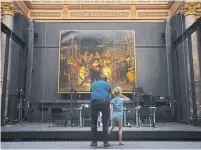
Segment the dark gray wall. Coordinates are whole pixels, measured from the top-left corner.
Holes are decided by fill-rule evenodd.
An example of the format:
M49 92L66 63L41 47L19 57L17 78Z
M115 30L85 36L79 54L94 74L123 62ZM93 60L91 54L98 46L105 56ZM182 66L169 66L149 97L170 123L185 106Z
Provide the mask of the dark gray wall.
M24 16L20 14L16 14L14 17L14 21L13 30L18 36L26 42L28 42L28 32L29 22Z
M184 40L183 42L176 47L172 49L172 53L173 71L173 76L174 94L174 98L176 106L176 119L179 121L188 121L188 109L189 105L188 100L188 88L187 61L187 52L188 50L186 41ZM178 14L174 16L170 22L171 23L172 31L172 42L182 34L185 30L184 20L184 16Z
M172 33L171 31L171 38L172 42L176 40L185 30L185 23L184 16L180 14L176 14L170 21L171 29Z
M33 67L32 84L31 101L52 101L56 99L62 99L58 93L57 95L57 78L58 66L59 36L60 30L135 30L136 34L136 47L137 69L137 85L143 87L146 92L156 92L156 95L164 96L168 95L167 76L167 67L165 45L161 39L161 34L165 28L165 23L101 23L35 23L35 31L39 33L39 37L37 42L34 47Z

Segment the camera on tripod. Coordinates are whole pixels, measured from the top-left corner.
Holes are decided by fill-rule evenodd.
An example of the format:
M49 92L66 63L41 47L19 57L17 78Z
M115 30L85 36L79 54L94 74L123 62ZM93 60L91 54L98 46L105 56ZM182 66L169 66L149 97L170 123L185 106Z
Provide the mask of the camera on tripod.
M138 101L143 94L144 93L143 88L139 87L137 89L136 87L133 91L132 98L133 101Z
M25 96L25 92L21 89L19 90L17 90L17 96L19 101L18 104L18 122L21 123L24 121L24 117L22 116L24 116L23 112L24 114L24 110Z

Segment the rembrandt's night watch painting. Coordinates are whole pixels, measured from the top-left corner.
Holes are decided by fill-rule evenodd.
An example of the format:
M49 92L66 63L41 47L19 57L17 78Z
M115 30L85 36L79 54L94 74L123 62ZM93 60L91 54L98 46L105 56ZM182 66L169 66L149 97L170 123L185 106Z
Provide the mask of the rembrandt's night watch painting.
M109 82L113 88L117 86L121 86L124 92L131 92L135 85L136 74L136 70L135 39L135 32L130 30L82 30L72 31L66 30L60 32L59 55L58 78L58 93L69 93L73 89L81 93L86 93L90 92L90 86L95 80L99 79L101 75L107 76L107 82Z

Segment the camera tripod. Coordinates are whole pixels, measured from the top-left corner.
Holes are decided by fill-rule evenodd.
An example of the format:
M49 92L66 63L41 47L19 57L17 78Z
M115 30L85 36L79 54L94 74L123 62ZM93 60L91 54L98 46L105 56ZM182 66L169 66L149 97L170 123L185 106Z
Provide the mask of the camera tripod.
M76 91L76 90L72 88L71 90L70 105L70 113L69 111L68 115L70 119L67 121L66 120L65 126L69 126L73 127L76 125L72 122L74 122L74 116L75 112L74 114L73 102L75 105L76 101L76 97L75 99Z
M18 92L19 103L18 104L18 119L15 121L19 123L16 124L21 124L26 123L24 120L23 114L24 104L25 99L24 98L24 93L22 89Z

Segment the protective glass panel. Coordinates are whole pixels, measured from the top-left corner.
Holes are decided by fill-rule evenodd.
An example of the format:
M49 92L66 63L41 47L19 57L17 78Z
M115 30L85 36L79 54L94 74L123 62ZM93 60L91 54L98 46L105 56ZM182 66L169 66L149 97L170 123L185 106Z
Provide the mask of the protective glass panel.
M199 124L200 112L200 62L200 53L199 49L200 45L199 38L199 34L198 30L197 30L186 38L183 38L182 42L174 49L173 56L173 68L175 91L176 118L185 121L191 124L195 124L196 121L198 125Z
M3 79L4 67L5 53L6 39L6 34L3 32L1 32L1 88L2 86Z
M19 76L19 64L20 56L19 58L21 47L16 42L11 39L10 40L10 49L9 53L8 68L9 71L8 76L8 83L9 81L8 88L8 101L6 101L7 108L7 112L6 115L10 121L7 122L20 121L20 111L19 111L21 108L18 95L19 89L18 90Z
M189 117L193 115L193 110L192 97L190 83L191 83L189 75L190 75L188 51L189 51L189 46L188 48L187 40L185 40L180 44L179 44L175 50L177 52L175 52L177 57L175 58L177 63L173 64L176 65L175 72L177 76L174 78L176 78L174 82L176 82L175 85L176 85L175 89L176 103L176 114L177 120L186 120L188 123Z
M192 43L192 49L193 65L194 78L195 86L195 94L196 100L196 104L195 108L196 106L197 119L200 120L201 118L201 73L200 75L201 71L201 57L200 53L201 55L201 49L200 51L201 45L201 37L200 30L201 28L199 28L191 35Z

